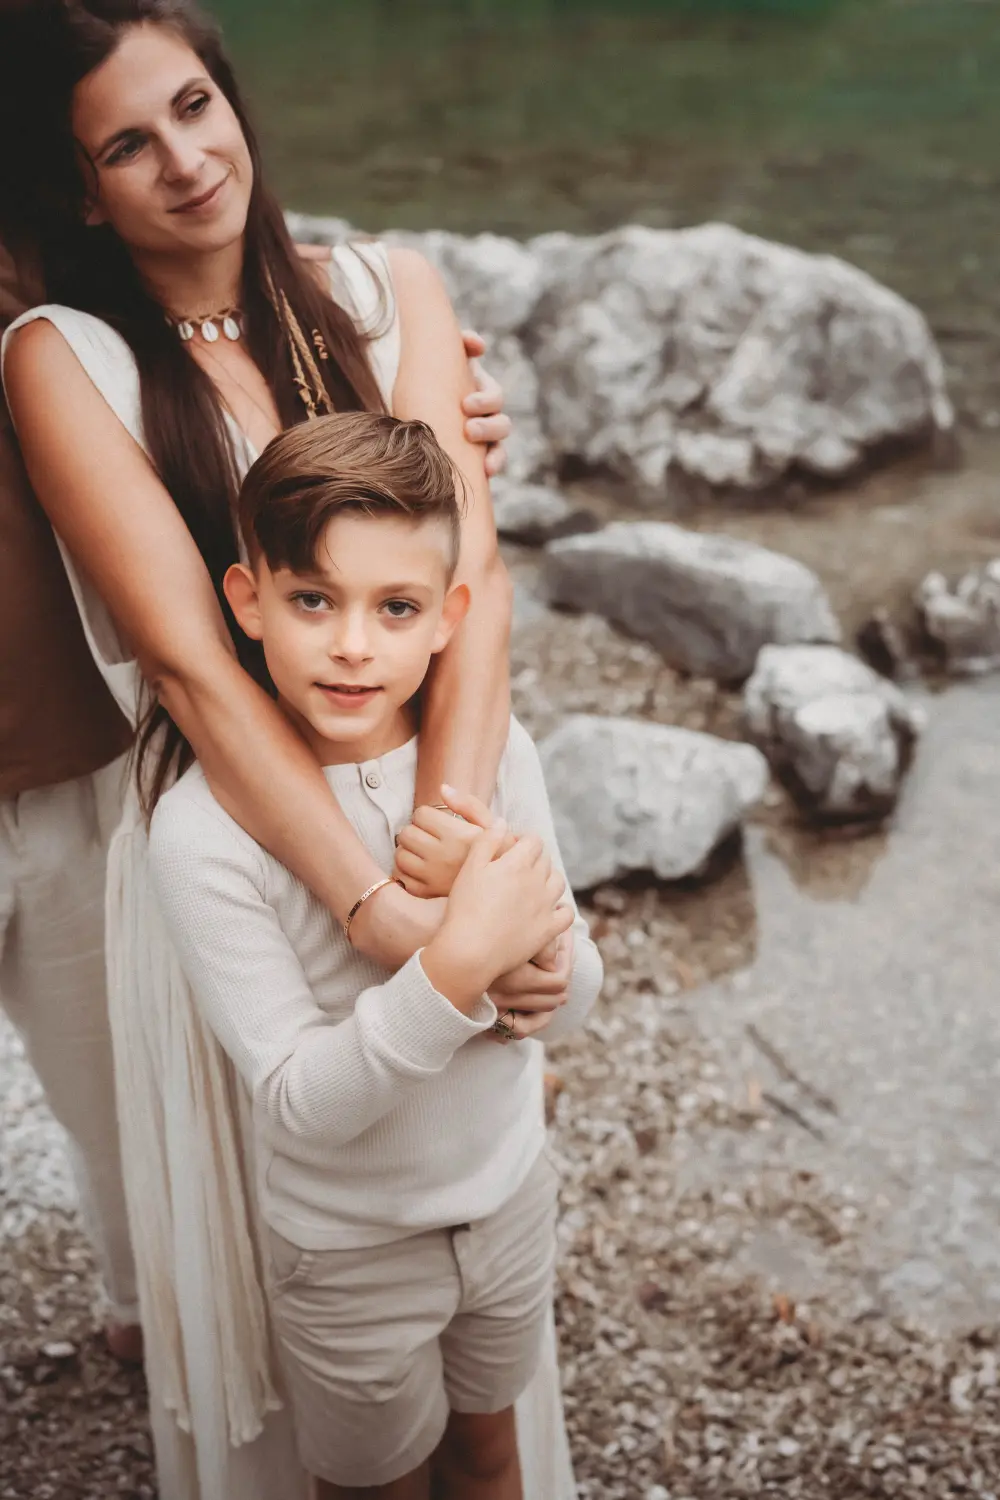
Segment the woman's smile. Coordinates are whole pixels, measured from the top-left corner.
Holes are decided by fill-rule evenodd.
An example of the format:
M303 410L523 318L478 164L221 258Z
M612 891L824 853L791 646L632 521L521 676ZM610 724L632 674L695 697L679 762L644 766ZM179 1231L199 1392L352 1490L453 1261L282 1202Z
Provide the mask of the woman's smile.
M193 215L214 212L220 205L220 201L223 190L231 179L232 171L230 170L211 187L202 193L173 208L169 212L176 214Z

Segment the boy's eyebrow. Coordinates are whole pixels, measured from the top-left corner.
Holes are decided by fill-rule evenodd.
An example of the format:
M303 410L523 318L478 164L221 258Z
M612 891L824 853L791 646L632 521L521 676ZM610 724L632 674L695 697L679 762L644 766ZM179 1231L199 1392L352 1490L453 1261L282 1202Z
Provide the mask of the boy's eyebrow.
M424 592L422 593L433 593L433 585L420 581L409 580L378 585L378 591L387 594Z

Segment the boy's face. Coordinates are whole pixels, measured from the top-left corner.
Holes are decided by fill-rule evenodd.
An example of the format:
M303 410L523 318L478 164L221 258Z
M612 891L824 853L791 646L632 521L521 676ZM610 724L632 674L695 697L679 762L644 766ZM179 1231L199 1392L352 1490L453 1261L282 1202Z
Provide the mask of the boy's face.
M450 536L446 523L435 520L415 522L403 517L346 512L330 522L321 538L311 571L300 574L284 568L272 572L263 556L252 570L239 564L227 572L224 589L239 623L249 636L262 642L267 665L283 706L324 764L371 760L404 742L414 730L405 706L421 686L432 655L443 648L468 607L468 592L464 585L449 587Z

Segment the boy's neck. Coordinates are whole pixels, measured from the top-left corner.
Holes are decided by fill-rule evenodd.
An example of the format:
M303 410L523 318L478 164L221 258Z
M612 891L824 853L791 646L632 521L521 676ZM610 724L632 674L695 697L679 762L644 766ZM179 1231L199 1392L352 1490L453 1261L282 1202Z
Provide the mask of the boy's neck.
M302 735L322 766L358 764L377 759L406 744L417 733L417 718L414 705L410 703L403 705L367 735L344 741L332 741L323 736L289 704L279 696L278 705Z

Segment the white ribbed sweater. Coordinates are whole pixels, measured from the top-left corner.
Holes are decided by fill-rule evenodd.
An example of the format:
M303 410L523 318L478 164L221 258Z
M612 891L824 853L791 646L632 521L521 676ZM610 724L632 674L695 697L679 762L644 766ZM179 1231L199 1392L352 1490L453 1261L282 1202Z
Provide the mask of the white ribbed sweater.
M306 1250L381 1244L412 1233L486 1217L517 1191L543 1145L543 1048L531 1041L501 1046L484 1035L497 1013L486 996L467 1017L430 986L416 954L395 976L350 946L336 921L308 889L250 838L216 802L199 767L193 767L160 801L149 838L153 876L170 935L199 1005L249 1090L254 1124L254 1152L260 1208L266 1223ZM325 775L347 817L383 869L392 868L395 834L410 820L418 749L415 739L375 761L326 768ZM495 807L515 832L537 832L558 857L548 800L535 746L514 720L501 766ZM544 1034L552 1041L580 1023L599 992L602 965L578 912L574 923L575 955L569 1000Z

